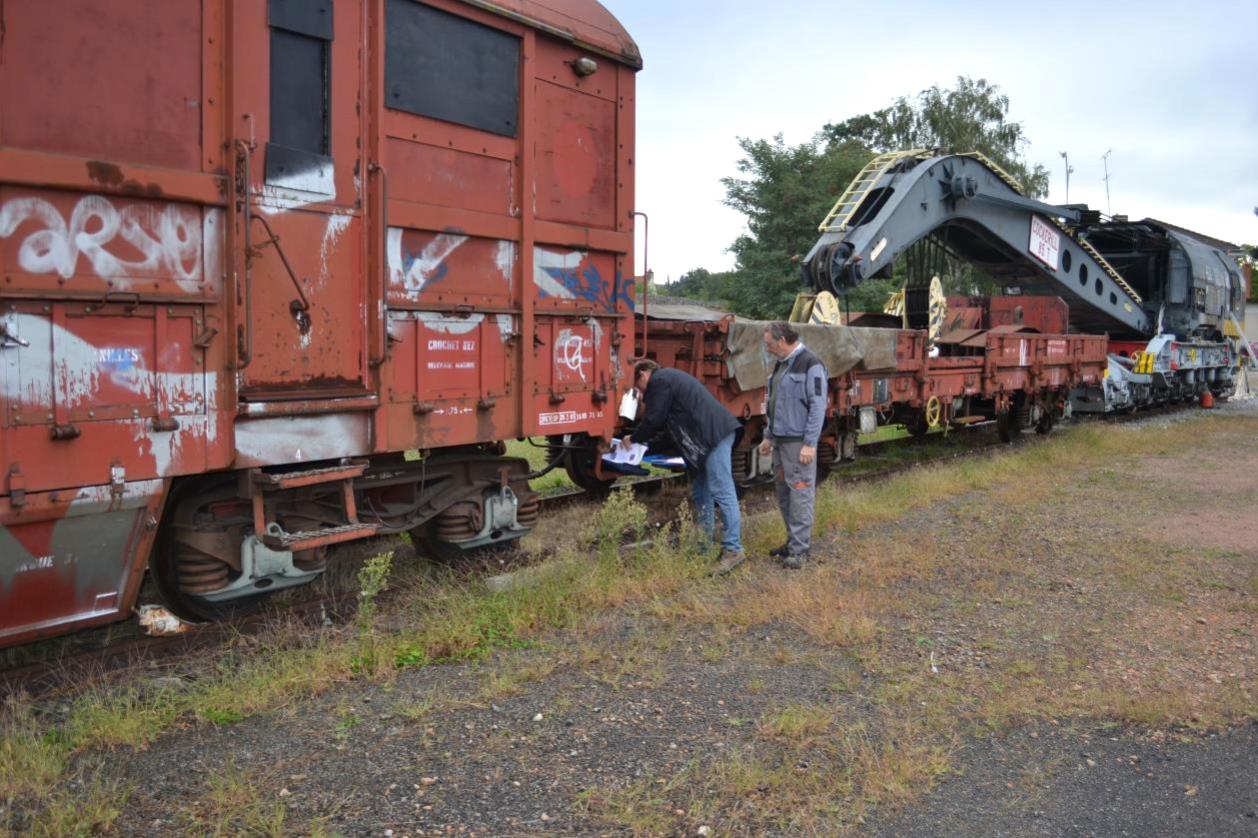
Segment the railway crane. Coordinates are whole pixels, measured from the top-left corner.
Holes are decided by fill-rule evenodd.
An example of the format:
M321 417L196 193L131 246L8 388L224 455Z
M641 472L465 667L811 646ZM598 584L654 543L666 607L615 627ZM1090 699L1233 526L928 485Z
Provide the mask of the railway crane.
M1109 334L1109 372L1098 386L1082 388L1071 395L1073 409L1083 412L1111 412L1211 393L1222 398L1232 391L1241 346L1247 346L1242 327L1246 284L1230 245L1154 219L1134 222L1120 215L1107 219L1085 205L1051 205L1027 196L1013 177L980 153L956 154L918 148L878 155L865 166L819 225L820 237L801 265L805 281L814 288L843 296L868 278L889 274L893 260L904 254L921 266L942 255L963 260L1005 286L1008 292L1059 296L1068 306L1072 331ZM910 322L927 314L930 271L911 270L905 297Z

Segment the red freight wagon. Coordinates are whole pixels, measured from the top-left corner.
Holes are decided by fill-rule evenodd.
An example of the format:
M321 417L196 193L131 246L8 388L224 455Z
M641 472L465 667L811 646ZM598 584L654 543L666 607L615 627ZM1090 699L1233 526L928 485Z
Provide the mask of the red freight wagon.
M858 434L874 432L881 424L902 423L917 435L933 427L996 420L1004 437L1034 426L1047 431L1066 408L1071 389L1100 383L1107 366L1106 336L1043 333L1041 329L1065 330L1066 306L1059 298L1025 296L988 299L949 297L949 314L936 351L930 351L928 331L883 327L796 325L805 343L825 361L831 374L828 414L819 449L819 464L824 472L841 459L853 458ZM745 432L734 454L736 480L747 482L769 472L769 462L755 451L763 436L765 384L772 363L760 347L766 322L742 320L686 304L680 305L651 301L647 321L638 320L647 357L696 376L744 424Z
M524 461L505 457L499 440L537 434L606 440L626 381L621 353L632 341L634 86L638 49L617 21L594 0L137 0L125 2L0 3L0 489L0 646L128 614L147 565L178 610L209 617L260 593L308 581L323 570L328 544L408 530L451 547L470 548L518 537L538 513Z

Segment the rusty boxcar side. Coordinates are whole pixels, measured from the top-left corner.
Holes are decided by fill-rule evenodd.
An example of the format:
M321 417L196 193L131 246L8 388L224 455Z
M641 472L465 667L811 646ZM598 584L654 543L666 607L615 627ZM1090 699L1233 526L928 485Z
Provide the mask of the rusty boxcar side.
M621 353L632 341L634 80L641 58L625 30L595 0L217 0L105 4L70 0L58 4L4 3L0 90L0 646L115 619L131 610L151 553L163 590L187 611L209 613L261 591L308 580L321 570L327 545L383 532L416 531L446 545L479 545L518 536L536 515L523 461L502 457L499 440L542 433L609 437L623 380Z

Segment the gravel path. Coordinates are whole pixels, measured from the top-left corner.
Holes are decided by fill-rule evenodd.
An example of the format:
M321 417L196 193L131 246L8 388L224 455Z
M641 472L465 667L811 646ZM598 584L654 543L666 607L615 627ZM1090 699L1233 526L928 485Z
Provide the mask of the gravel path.
M1258 836L1258 727L1252 726L1184 743L1168 737L1133 736L1102 732L1080 732L1044 725L997 740L968 742L960 755L960 777L944 784L927 801L873 830L880 836L1178 836Z

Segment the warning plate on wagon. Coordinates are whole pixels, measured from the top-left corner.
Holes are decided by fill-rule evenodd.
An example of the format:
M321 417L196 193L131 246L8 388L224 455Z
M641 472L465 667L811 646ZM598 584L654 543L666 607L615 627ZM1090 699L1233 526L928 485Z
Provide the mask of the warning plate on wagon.
M1037 216L1032 216L1030 230L1029 253L1055 271L1059 268L1060 233L1050 224Z

